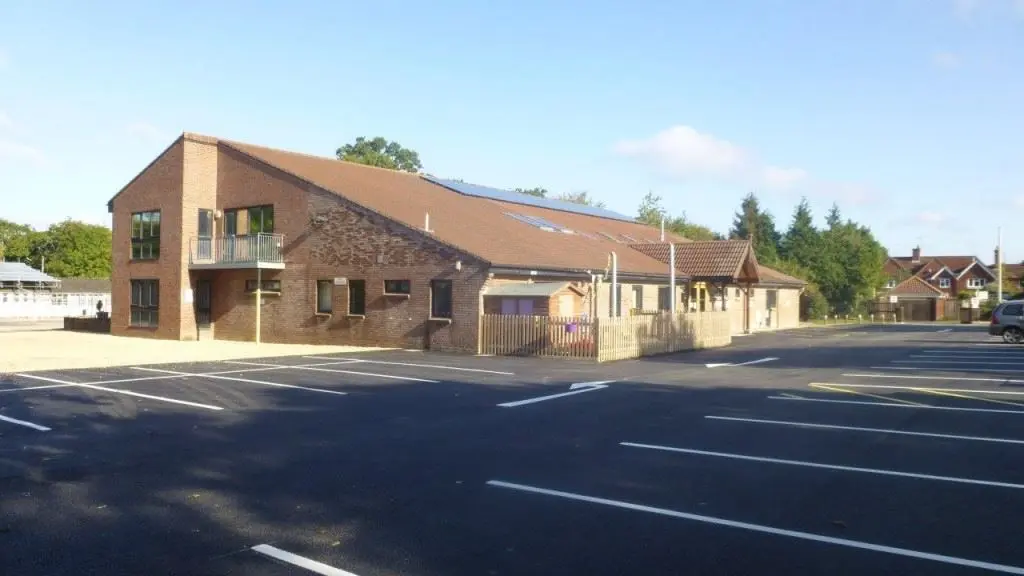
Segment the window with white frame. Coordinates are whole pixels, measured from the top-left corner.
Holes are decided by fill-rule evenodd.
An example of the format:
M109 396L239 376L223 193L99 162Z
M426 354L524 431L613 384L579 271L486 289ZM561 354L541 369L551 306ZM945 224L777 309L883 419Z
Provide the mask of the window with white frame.
M938 286L941 288L949 288L951 285L951 279L949 278L940 278L938 281Z
M891 289L896 287L897 283L895 279L889 279L886 284L886 288Z
M967 287L970 289L980 289L985 287L986 283L983 278L969 278L967 282Z

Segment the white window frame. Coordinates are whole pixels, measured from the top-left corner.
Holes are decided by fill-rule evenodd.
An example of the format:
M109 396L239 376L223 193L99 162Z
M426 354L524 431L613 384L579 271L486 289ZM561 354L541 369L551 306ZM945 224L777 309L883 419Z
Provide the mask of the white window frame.
M968 279L967 284L967 289L981 289L985 287L986 283L983 278L972 277Z
M950 288L951 286L951 279L947 277L945 278L939 278L938 283L939 288Z

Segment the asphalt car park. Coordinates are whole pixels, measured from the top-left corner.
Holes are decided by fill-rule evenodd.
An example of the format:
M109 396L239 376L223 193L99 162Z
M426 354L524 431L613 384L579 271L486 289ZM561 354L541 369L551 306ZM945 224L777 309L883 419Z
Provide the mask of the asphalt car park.
M0 380L0 565L10 574L300 574L357 575L561 574L996 573L1024 574L1024 555L1013 526L1024 511L1024 469L1015 464L1024 447L1024 347L998 343L977 326L897 325L812 329L738 338L733 347L601 365L567 360L473 357L400 351L12 374Z

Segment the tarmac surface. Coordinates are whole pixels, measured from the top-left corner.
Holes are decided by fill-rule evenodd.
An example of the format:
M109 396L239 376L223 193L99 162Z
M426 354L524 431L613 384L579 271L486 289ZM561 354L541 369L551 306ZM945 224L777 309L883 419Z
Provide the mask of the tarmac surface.
M21 373L0 375L0 572L21 575L211 574L375 576L588 574L1024 574L1024 552L1018 532L1024 504L1024 346L1001 345L979 326L889 326L808 329L738 338L733 347L607 364L525 358L474 357L395 351Z

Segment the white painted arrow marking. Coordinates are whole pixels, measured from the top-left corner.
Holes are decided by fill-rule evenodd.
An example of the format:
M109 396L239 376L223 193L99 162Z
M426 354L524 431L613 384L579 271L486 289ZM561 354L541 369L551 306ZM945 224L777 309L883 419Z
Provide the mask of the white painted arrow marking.
M615 381L596 381L592 382L577 383L570 385L570 392L561 393L532 398L518 401L509 402L498 404L501 407L514 407L577 394L579 394L607 388L609 384Z
M774 357L767 357L765 358L759 359L741 363L736 364L732 363L712 363L706 364L706 368L713 368L729 366L733 367L738 366L744 366L758 364L777 360L780 358Z

